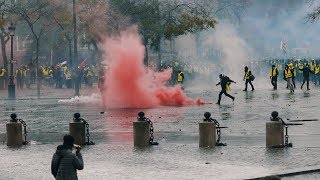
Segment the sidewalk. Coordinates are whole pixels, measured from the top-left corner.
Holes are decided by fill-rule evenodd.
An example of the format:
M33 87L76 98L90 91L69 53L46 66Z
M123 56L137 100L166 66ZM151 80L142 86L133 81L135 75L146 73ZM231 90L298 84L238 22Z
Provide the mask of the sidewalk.
M51 88L53 87L42 86L40 90L40 99L62 99L74 97L75 91L74 89L66 89L68 88L59 89ZM33 85L31 89L24 88L23 90L17 90L16 88L16 99L20 100L23 99L37 99L37 90L36 85ZM100 93L98 89L96 84L94 84L94 86L90 88L86 87L82 87L80 90L80 94L83 95L89 95L93 93ZM0 90L0 100L7 100L8 96L8 91L7 89L5 90Z

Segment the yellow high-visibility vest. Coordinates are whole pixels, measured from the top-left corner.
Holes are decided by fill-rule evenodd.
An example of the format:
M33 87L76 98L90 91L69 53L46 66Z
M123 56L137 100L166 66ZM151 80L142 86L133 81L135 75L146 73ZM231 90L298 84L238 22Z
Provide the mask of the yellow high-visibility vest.
M2 69L1 70L0 77L3 77L6 71L4 68Z
M63 66L62 68L64 73L66 73L67 69L68 69L67 66Z
M66 79L70 79L71 78L71 74L68 70L65 74Z
M250 75L249 75L251 71L249 68L248 71L245 73L244 80L246 80L250 79Z
M93 72L89 69L87 72L87 76L93 76Z
M285 72L285 78L292 78L293 75L290 69L286 70L284 70Z
M182 74L184 73L180 72L178 75L178 82L182 82L183 80Z
M315 65L311 62L309 65L310 70L313 71L315 70Z
M53 77L53 70L51 69L49 69L48 74L48 76Z
M49 75L49 71L47 69L43 69L43 74L44 76L48 76Z
M320 66L316 66L315 69L315 74L318 74L320 71Z
M289 69L292 70L293 70L293 75L295 78L296 74L296 69L292 63L289 64Z
M277 74L277 68L275 68L271 70L270 73L270 77L275 77Z

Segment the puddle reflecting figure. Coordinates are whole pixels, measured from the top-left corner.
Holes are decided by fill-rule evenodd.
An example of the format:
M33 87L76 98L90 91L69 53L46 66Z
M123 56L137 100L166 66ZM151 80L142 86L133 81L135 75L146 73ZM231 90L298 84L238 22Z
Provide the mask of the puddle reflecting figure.
M290 101L291 102L295 102L295 94L291 93L287 93L286 96L286 98L285 99Z
M234 108L234 106L232 105L221 105L219 106L221 110L222 109L224 111L226 111Z
M231 113L231 111L234 111L234 106L232 105L222 105L220 106L221 112L221 116L222 120L226 120L232 118Z
M279 96L278 92L272 92L271 95L272 99L275 100L279 98Z
M310 97L310 93L308 91L304 91L303 93L303 97Z
M252 102L252 101L254 98L255 97L253 92L248 92L250 91L246 92L245 93L245 102L247 103Z
M3 111L5 116L9 116L11 113L16 112L16 109L14 105L8 104L10 105L6 105L4 109L4 111Z
M221 116L222 120L227 120L232 118L231 113L229 112L224 112L220 114L222 115Z

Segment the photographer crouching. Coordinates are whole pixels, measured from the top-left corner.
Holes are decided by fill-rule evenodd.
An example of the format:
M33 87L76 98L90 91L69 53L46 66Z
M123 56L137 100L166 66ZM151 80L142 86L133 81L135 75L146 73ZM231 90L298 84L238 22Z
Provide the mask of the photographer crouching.
M79 145L74 145L74 138L70 135L65 135L63 139L63 145L58 146L56 151L53 156L51 164L51 171L56 180L68 179L71 180L76 180L78 179L77 174L77 170L82 170L84 167L82 156L80 152L81 148ZM74 147L76 150L75 154L71 152Z

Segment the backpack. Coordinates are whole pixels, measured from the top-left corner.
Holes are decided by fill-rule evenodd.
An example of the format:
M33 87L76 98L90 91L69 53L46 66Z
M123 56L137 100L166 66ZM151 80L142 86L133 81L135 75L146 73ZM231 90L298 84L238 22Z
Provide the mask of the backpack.
M255 80L255 76L253 75L252 74L249 78L250 81L254 81Z

